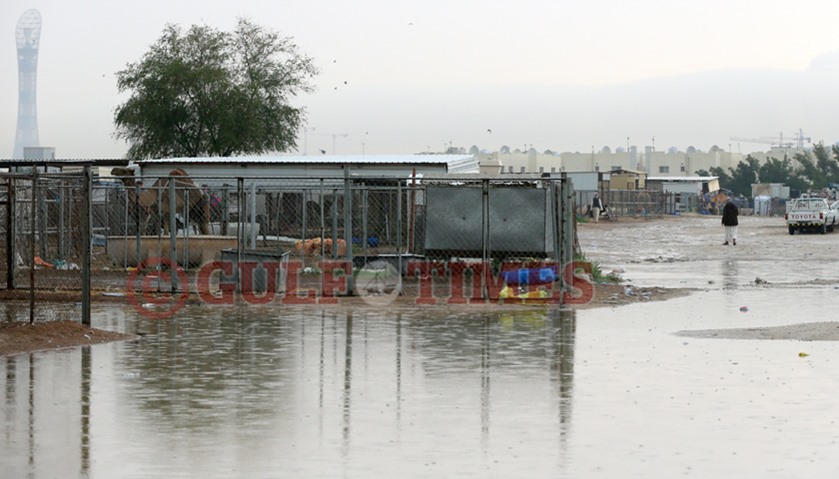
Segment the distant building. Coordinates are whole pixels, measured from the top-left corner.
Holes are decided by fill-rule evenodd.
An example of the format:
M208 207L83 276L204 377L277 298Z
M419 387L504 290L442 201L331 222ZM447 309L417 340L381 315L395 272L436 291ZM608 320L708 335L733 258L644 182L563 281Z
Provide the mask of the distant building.
M745 155L726 151L716 147L707 152L699 151L692 147L684 152L672 147L665 151L657 151L647 146L641 154L635 145L628 148L613 149L606 147L599 149L592 148L592 152L564 152L559 154L549 151L538 153L532 148L525 151L508 149L497 152L479 154L480 161L498 165L503 174L533 173L588 172L598 172L606 174L617 171L639 171L651 176L690 176L701 170L708 171L712 168L732 168L745 159Z

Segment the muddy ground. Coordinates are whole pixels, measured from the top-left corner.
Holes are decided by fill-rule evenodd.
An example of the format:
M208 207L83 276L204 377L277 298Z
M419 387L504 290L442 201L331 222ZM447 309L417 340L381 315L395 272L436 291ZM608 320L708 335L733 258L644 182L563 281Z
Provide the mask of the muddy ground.
M826 234L789 234L782 217L741 216L736 245L724 246L724 231L718 216L689 215L654 218L622 218L617 221L580 224L578 230L580 244L588 258L602 265L605 272L615 269L619 272L640 269L666 269L670 271L683 272L685 276L695 276L692 270L700 270L710 263L728 260L743 264L762 264L783 273L779 282L770 281L757 275L748 277L749 287L778 290L778 294L786 294L790 288L832 287L839 290L839 270L834 267L839 256L839 228ZM794 324L780 327L762 327L716 330L681 331L679 335L702 338L799 340L804 341L839 341L839 322L826 322ZM693 285L692 289L717 288L724 290L737 287L712 279L705 285ZM676 287L673 292L684 291L677 273L663 287Z
M52 349L57 349L115 341L132 339L136 336L88 327L74 321L50 321L31 325L27 322L0 323L0 356L12 355L27 352Z
M616 221L601 221L597 223L582 223L578 225L578 236L582 250L588 258L599 262L614 264L691 262L724 259L732 259L756 261L795 260L804 262L836 259L839 252L839 230L825 234L800 234L790 237L782 217L740 216L736 246L723 246L724 232L719 216L686 215L643 218L621 218Z
M687 270L702 261L733 258L752 261L776 261L779 257L804 263L839 258L839 231L822 235L815 234L793 240L794 248L782 218L772 217L741 217L737 246L722 246L724 232L719 217L686 215L639 218L626 217L597 223L582 223L578 225L579 242L585 256L602 267L604 274L613 273L619 276L634 264L680 263ZM0 356L28 351L75 346L107 341L131 339L129 335L92 329L70 322L54 322L32 326L0 322ZM594 296L589 303L571 306L579 309L603 307L616 307L626 304L664 300L692 293L695 288L669 284L638 286L626 281L622 284L599 283L594 285ZM827 322L780 328L750 328L746 330L713 330L684 333L699 337L713 337L766 339L839 340L839 323ZM0 292L0 297L7 301L26 301L26 292ZM59 293L48 299L56 301L76 301L75 293ZM95 301L125 302L123 298L99 294L94 296ZM829 278L813 278L815 282L834 281ZM807 287L807 281L802 281L802 286ZM352 299L346 304L352 306Z

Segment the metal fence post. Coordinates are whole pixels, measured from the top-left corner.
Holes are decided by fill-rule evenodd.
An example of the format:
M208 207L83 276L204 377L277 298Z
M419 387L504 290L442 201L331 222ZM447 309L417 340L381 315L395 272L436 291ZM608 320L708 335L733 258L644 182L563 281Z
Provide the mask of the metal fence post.
M320 234L321 238L325 238L326 234L325 203L325 199L324 180L322 177L320 180L320 195L319 199L320 207L320 227L321 231ZM321 255L323 255L323 242L321 242ZM302 239L305 241L305 234ZM305 254L304 259L305 261Z
M176 191L174 178L170 176L168 181L169 203L170 248L170 267L171 287L173 293L179 291L179 280L177 272L177 245L176 198Z
M566 255L569 261L573 261L581 251L578 240L576 219L574 216L566 217L567 220L568 236L569 243ZM566 201L570 203L573 201L573 193L574 189L573 180L569 180L566 186L569 190L569 196L566 196Z
M65 183L66 179L62 178L58 188L59 199L58 202L59 209L58 216L59 223L58 228L58 258L65 261L67 260L65 239L66 231L65 219L66 213L66 207L65 203L66 199L65 191L66 187Z
M558 216L561 210L563 216L567 214L567 210L564 205L559 205L561 189L561 184L558 192L556 179L550 179L549 189L550 207L552 239L553 258L557 268L557 276L560 276L564 266L562 253L560 249L562 243L560 239L561 234L560 223ZM559 303L562 304L562 296L560 293L559 298Z
M236 279L236 293L242 293L241 284L242 283L240 272L242 262L244 255L244 213L243 208L244 182L244 178L238 176L237 181L237 215L236 213L237 221L237 261L236 265L237 269L233 272Z
M44 193L38 195L35 201L37 201L37 213L36 218L38 230L39 256L43 259L48 258L47 243L47 206L45 196L48 190L48 186L43 189ZM45 166L45 174L47 170Z
M489 194L490 184L488 179L484 179L482 183L482 260L484 268L493 266L490 260L491 253L490 248L490 228L489 219L490 215ZM489 299L489 294L488 285L482 280L482 299Z
M362 183L362 203L361 207L362 211L362 249L365 265L367 261L368 251L367 252L368 244L368 235L369 237L368 229L369 199L368 189L364 183Z
M141 236L143 232L141 226L141 208L139 202L140 195L141 193L139 184L135 184L135 202L133 211L135 222L135 266L139 267L141 263L146 258L141 258ZM126 217L123 221L127 233L128 214L129 210L128 206L130 193L128 189L126 189ZM126 252L128 251L127 242L126 243Z
M301 226L301 241L305 242L307 238L307 224L309 220L307 212L308 198L308 190L304 187L301 194L302 198ZM303 251L305 260L305 248L301 251Z
M248 207L248 221L250 226L249 243L251 249L256 249L256 243L257 234L256 229L256 182L252 181L249 188L247 205Z
M30 324L34 324L34 317L35 299L34 295L35 281L35 253L36 233L37 179L37 166L33 166L31 177L32 185L31 192L30 217L30 271L29 280Z
M577 252L576 231L576 223L572 205L574 197L574 191L573 182L570 178L563 181L563 189L564 193L562 197L564 213L562 219L565 225L563 229L564 233L563 248L563 253L566 263L574 262L573 261Z
M82 325L91 326L91 255L92 233L92 170L90 165L84 166L82 197L82 226L81 251L82 255L81 259L82 265L82 309L81 313L82 319Z
M12 290L16 288L15 275L17 267L17 258L15 230L17 224L16 219L16 209L15 204L16 200L15 189L15 178L9 175L7 185L6 222L6 253L7 271L6 288Z
M333 246L337 244L338 216L338 202L337 189L333 187L332 192L332 196L333 200L332 205L332 228L330 236ZM331 255L333 260L337 259L337 248L333 247Z
M402 278L403 273L402 266L402 199L402 181L400 178L397 182L397 193L396 216L396 251L399 277ZM389 234L388 236L388 242L389 240Z
M183 200L184 209L183 216L184 230L183 250L183 259L181 264L185 271L188 271L189 267L189 260L190 256L189 253L191 221L190 216L190 209L189 189L185 188L183 192L184 196L184 202Z
M344 238L346 246L345 251L345 259L348 265L349 271L345 271L347 288L347 294L352 296L354 291L353 282L353 274L352 267L353 263L352 240L352 198L351 179L349 175L349 167L345 164L344 169ZM333 243L333 251L338 251L337 243Z

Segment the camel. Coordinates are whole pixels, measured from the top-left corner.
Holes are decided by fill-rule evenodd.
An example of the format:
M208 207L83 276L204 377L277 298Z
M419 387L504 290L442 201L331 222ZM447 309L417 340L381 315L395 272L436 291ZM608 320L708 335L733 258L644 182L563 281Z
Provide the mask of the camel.
M711 196L710 200L712 205L712 210L714 214L721 213L722 209L729 198L727 194L721 190L718 190L715 194Z
M151 221L152 226L161 220L163 228L165 234L169 234L169 216L170 212L169 189L169 181L174 179L176 191L176 213L185 213L185 203L189 201L189 222L196 225L201 234L209 235L210 204L207 197L201 189L196 185L185 171L181 169L174 169L170 171L168 176L159 178L150 188L142 191L138 196L135 189L137 184L133 169L127 168L113 168L111 174L119 179L124 184L129 195L129 199L141 212L146 219L146 225ZM157 217L158 194L160 198L161 218Z

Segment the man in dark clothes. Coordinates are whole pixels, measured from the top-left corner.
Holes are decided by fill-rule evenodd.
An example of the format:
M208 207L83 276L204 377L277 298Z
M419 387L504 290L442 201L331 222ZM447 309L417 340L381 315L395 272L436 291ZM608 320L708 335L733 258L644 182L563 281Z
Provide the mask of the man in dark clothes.
M598 223L599 218L600 214L603 209L603 205L598 193L595 193L593 199L591 207L594 221L594 223Z
M732 245L736 245L736 235L738 223L738 217L739 211L736 205L729 199L724 206L722 216L722 224L725 228L725 241L722 245L728 245L731 240Z

